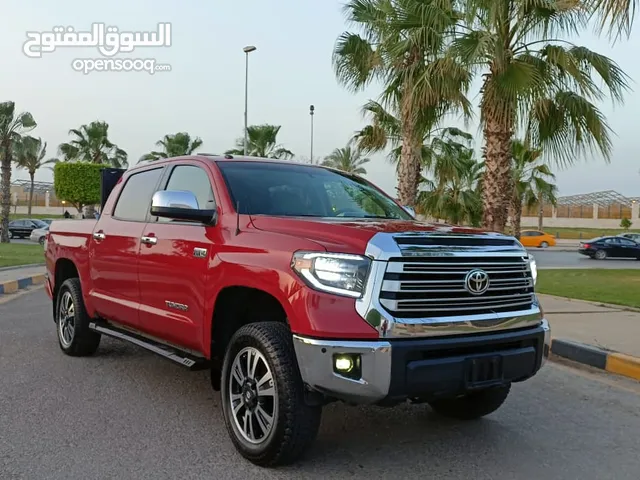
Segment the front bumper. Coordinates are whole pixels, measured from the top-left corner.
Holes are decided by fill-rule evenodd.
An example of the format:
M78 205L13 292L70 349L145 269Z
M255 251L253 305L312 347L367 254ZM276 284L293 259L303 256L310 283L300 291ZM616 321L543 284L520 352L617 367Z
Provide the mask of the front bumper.
M393 403L410 398L425 399L459 395L477 389L493 385L526 380L536 374L548 357L551 343L549 323L543 319L540 325L530 328L475 335L400 340L350 341L319 340L294 335L294 346L303 381L311 389L338 399L359 404L376 404ZM358 360L358 375L337 372L334 358L336 356L350 356Z

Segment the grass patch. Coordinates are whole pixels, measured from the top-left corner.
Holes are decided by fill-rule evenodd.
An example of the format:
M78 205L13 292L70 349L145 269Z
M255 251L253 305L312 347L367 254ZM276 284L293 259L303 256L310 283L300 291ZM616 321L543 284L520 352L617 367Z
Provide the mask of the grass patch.
M57 219L64 218L63 215L41 214L34 214L30 215L24 214L10 214L9 216L10 220L20 219L24 218L39 219Z
M5 267L32 264L44 263L44 251L42 246L38 244L31 245L27 244L0 243L0 267Z
M536 289L539 293L590 301L615 304L625 306L640 308L640 269L554 269L552 270L539 270Z
M614 236L623 233L640 233L637 229L631 229L627 231L622 229L613 229L581 228L549 227L544 227L545 232L556 236L556 238L565 239L589 240L596 237L605 236Z

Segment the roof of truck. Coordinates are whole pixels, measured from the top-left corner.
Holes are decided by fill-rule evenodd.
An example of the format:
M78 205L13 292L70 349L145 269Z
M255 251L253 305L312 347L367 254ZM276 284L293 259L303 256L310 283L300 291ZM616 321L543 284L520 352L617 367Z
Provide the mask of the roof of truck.
M331 169L331 168L320 165L291 160L269 158L252 156L221 154L198 153L196 154L179 156L168 158L164 158L152 161L140 161L133 169L151 164L169 162L178 160L195 159L217 162L233 161L271 163L291 165L297 165L310 167L327 168Z

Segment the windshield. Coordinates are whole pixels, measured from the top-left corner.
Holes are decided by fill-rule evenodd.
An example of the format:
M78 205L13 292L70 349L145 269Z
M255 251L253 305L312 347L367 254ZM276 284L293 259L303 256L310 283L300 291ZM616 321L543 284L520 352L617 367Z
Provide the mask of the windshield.
M359 178L322 168L302 165L254 162L235 162L225 161L218 164L235 205L239 202L239 212L243 214L281 216L300 216L350 218L377 218L411 220L411 216L391 199Z

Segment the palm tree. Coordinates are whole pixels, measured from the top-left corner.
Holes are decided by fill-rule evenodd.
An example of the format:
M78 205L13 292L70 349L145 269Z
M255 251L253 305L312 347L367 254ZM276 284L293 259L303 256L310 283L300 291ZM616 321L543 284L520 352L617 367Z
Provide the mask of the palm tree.
M406 0L401 2L385 0L349 0L345 7L348 21L358 26L362 34L346 32L339 37L334 51L333 60L338 81L354 92L360 91L375 79L385 85L380 105L398 113L399 129L395 134L400 145L399 180L399 201L408 206L415 206L421 167L421 150L425 132L432 130L446 111L461 109L469 117L471 109L465 94L472 79L469 70L458 63L454 57L442 55L446 46L444 42L445 33L453 29L460 15L451 8L454 2Z
M9 243L8 229L11 199L11 169L13 157L13 148L14 142L19 141L22 135L34 129L37 125L32 115L28 112L16 114L14 102L10 101L0 103L0 143L1 173L2 207L0 214L0 243Z
M282 126L263 124L249 126L247 130L248 144L247 155L265 158L284 159L288 160L293 158L294 154L277 143L277 136ZM244 155L244 138L238 138L236 141L236 148L226 151L225 154L240 155Z
M25 136L13 144L14 152L14 160L18 168L26 169L30 178L30 188L28 208L28 215L31 215L34 189L34 177L37 170L50 163L54 163L51 160L43 161L46 154L47 142L43 143L41 139L30 136Z
M521 231L521 221L523 205L529 208L537 205L539 209L538 229L542 231L543 206L545 202L556 206L557 200L557 187L553 182L555 178L548 165L542 162L542 149L533 149L520 140L516 139L512 141L513 175L514 184L512 201L510 211L512 222L513 235L519 238Z
M390 148L388 159L391 163L395 164L398 171L402 150L400 133L402 129L401 121L397 112L389 112L379 102L369 101L363 108L363 113L371 118L371 123L356 133L352 140L360 150L366 153L374 153ZM419 123L417 127L421 133L421 164L420 169L430 168L437 156L456 149L467 148L473 138L470 134L456 127L439 127L426 123Z
M369 162L370 158L363 158L361 152L357 149L352 148L349 144L345 148L336 148L331 154L326 157L322 163L322 165L337 169L349 173L361 175L365 175L367 173L363 165Z
M165 135L162 140L158 141L155 145L162 147L162 151L153 151L141 157L140 161L150 160L152 161L164 158L168 158L186 155L190 155L203 145L203 141L198 137L192 139L187 132L180 132L175 134Z
M67 143L64 143L59 146L59 155L63 157L64 161L82 161L100 164L116 168L128 168L127 153L109 140L108 136L109 124L101 121L95 121L87 125L83 125L78 129L71 129L68 134L75 135L74 139Z
M425 145L424 152L425 163L428 177L423 179L422 183L427 189L420 192L418 204L422 212L433 217L445 219L448 223L457 224L465 223L475 226L479 225L482 217L481 200L481 179L484 172L484 164L475 160L472 139L471 135L456 128L444 129L439 135L434 137L429 144Z
M511 169L511 138L520 126L527 132L527 142L540 147L560 164L569 164L585 153L597 150L609 161L611 150L610 129L603 114L594 103L604 97L603 85L614 100L621 101L623 93L627 88L627 76L611 59L562 39L562 35L579 34L594 11L593 2L558 0L465 0L466 24L461 27L449 51L475 71L482 71L484 79L481 91L481 122L484 133L484 155L486 166L483 190L483 223L485 228L503 232L506 223L508 206L512 200L513 188Z

